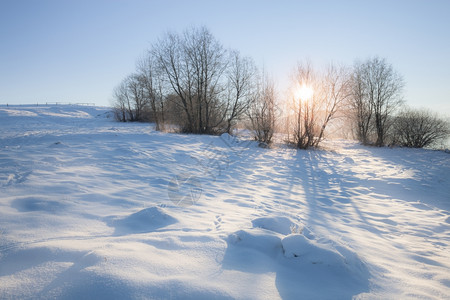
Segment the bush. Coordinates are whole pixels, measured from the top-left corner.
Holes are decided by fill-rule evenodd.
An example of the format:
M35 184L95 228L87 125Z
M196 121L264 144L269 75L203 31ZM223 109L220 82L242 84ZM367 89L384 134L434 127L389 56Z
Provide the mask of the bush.
M449 137L450 131L449 123L431 111L424 109L419 110L407 109L395 118L394 122L393 139L393 143L401 146L415 148L421 148L436 145Z

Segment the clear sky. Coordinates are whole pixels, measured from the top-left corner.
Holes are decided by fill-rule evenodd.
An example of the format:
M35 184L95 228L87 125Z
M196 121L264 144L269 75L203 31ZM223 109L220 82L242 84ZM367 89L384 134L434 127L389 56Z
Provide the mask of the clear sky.
M376 55L386 58L405 79L406 85L404 96L409 104L416 107L427 107L450 116L450 0L440 1L433 0L347 1L266 1L262 0L194 1L149 1L126 0L91 1L80 0L68 1L60 0L48 1L0 0L0 104L13 104L53 102L92 102L98 105L109 105L113 89L125 76L134 71L136 61L155 40L168 30L182 31L190 26L205 25L224 46L238 50L251 57L275 78L280 89L286 88L290 73L298 61L308 59L318 66L333 62L351 65L358 59L362 60Z

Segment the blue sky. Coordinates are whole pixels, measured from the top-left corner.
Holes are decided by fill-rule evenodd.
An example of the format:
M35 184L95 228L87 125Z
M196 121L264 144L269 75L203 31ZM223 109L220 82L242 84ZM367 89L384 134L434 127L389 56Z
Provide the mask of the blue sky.
M92 102L98 105L109 105L113 89L125 76L134 71L136 61L154 41L168 30L182 31L190 26L205 25L225 47L234 48L251 57L275 78L281 91L288 86L289 76L297 62L308 59L319 67L331 62L352 65L356 59L362 60L376 55L386 58L404 78L406 83L404 96L409 104L416 107L427 107L450 116L450 1L263 1L137 1L133 0L87 1L43 1L0 0L0 104L15 104L43 102Z

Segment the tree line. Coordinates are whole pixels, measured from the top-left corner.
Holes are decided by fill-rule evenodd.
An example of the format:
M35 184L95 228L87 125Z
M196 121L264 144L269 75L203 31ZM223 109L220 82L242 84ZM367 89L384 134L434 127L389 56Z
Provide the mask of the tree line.
M433 145L448 137L450 132L448 122L429 111L408 109L403 99L404 79L385 59L377 57L357 62L351 67L331 64L324 68L317 68L309 62L299 63L292 74L290 96L280 97L272 78L257 68L253 60L240 54L237 50L227 49L216 39L206 27L192 27L181 33L170 32L158 39L138 62L135 72L123 79L114 91L114 102L115 116L118 121L140 121L155 122L157 130L166 130L169 125L184 133L209 134L232 133L236 127L247 128L258 142L271 144L275 131L283 134L284 140L298 148L305 149L318 146L327 133L327 129L333 121L344 120L353 137L367 145L397 145L409 147L423 147Z

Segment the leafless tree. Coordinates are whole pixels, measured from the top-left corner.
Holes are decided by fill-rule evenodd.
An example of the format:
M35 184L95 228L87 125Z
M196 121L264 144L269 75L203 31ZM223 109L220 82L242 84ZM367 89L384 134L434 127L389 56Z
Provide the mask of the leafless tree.
M127 109L126 111L127 103L126 98L124 94L121 89L122 83L120 84L114 88L113 95L113 102L112 102L114 110L114 115L116 120L122 122L126 122L127 120Z
M147 104L147 99L145 96L143 81L143 77L138 74L132 74L127 78L126 82L127 84L129 97L132 99L133 106L133 110L134 115L130 121L143 121L143 113Z
M116 119L123 122L130 121L134 121L134 115L133 106L130 93L128 87L128 76L114 89L114 101L115 115Z
M376 138L375 145L380 146L384 146L389 129L392 124L392 117L396 109L403 103L402 94L404 83L402 78L385 59L376 57L361 63L357 63L355 67L354 84L354 105L356 109L358 124L358 135L360 135L363 143L367 143L370 125L373 119Z
M253 92L251 102L248 109L248 115L250 122L250 129L254 134L255 140L268 145L271 144L275 128L276 116L276 91L274 82L270 79L263 72L262 77L257 81L256 88Z
M152 55L148 55L142 59L138 63L138 73L139 81L143 88L144 96L146 100L145 102L149 107L151 111L151 115L149 119L150 120L156 123L156 130L162 130L164 125L165 119L165 111L164 90L164 86L162 74L156 66L154 59Z
M115 103L114 101L116 119L120 121L128 121L132 122L137 121L145 121L145 113L148 103L145 92L144 79L141 74L136 73L128 76L115 88L114 95Z
M333 64L330 64L327 69L322 80L322 89L323 95L321 103L321 118L320 122L321 126L320 131L315 143L317 147L324 135L325 130L331 120L335 118L337 113L343 108L352 95L351 84L352 82L350 69L344 66L337 66Z
M249 58L243 57L236 51L232 51L230 55L230 61L227 73L228 81L227 87L226 116L226 132L231 134L231 130L235 123L242 118L249 107L251 102L254 87L256 72L256 68L253 61Z
M169 33L154 46L151 52L159 69L163 72L166 79L173 92L178 95L179 104L183 109L187 122L184 127L184 131L195 133L213 133L224 120L224 116L221 112L224 106L220 96L224 92L223 75L227 65L224 48L205 27L187 29L182 35Z
M289 126L293 133L293 142L297 148L304 149L311 147L317 147L322 140L326 129L331 120L336 117L336 113L340 110L351 94L351 82L350 71L344 67L331 64L323 71L314 69L311 63L308 62L304 63L299 63L293 77L294 91L294 96L289 110L291 123ZM305 95L305 90L310 91L309 95Z
M220 94L224 91L223 80L223 75L227 67L226 52L222 46L204 26L199 28L192 28L186 31L184 35L185 52L187 56L187 60L191 65L193 69L194 81L194 91L196 96L197 112L197 126L200 133L214 133L214 130L223 122L223 118L220 113L223 108L223 103L221 103Z
M373 130L374 126L373 118L374 112L373 105L368 96L369 92L367 83L366 85L366 76L364 68L362 64L356 64L352 77L352 96L349 102L350 118L354 120L355 124L355 134L357 139L364 144L369 144L369 135Z
M420 110L416 109L404 109L395 119L394 126L394 143L398 144L401 146L416 148L421 148L436 145L450 136L450 124L436 114L424 109Z
M293 142L298 149L305 149L314 145L314 138L318 132L316 123L317 109L316 103L317 103L320 86L318 78L310 62L298 63L293 79L294 83L292 103L290 109L293 113L291 119L293 124L288 129L293 131Z
M163 72L165 79L169 87L178 97L171 97L173 104L183 110L186 121L183 125L185 131L194 131L193 101L191 92L193 84L191 79L190 72L186 72L184 68L185 64L183 60L183 50L179 35L174 33L168 33L154 45L150 51L150 53L154 58L158 68Z

